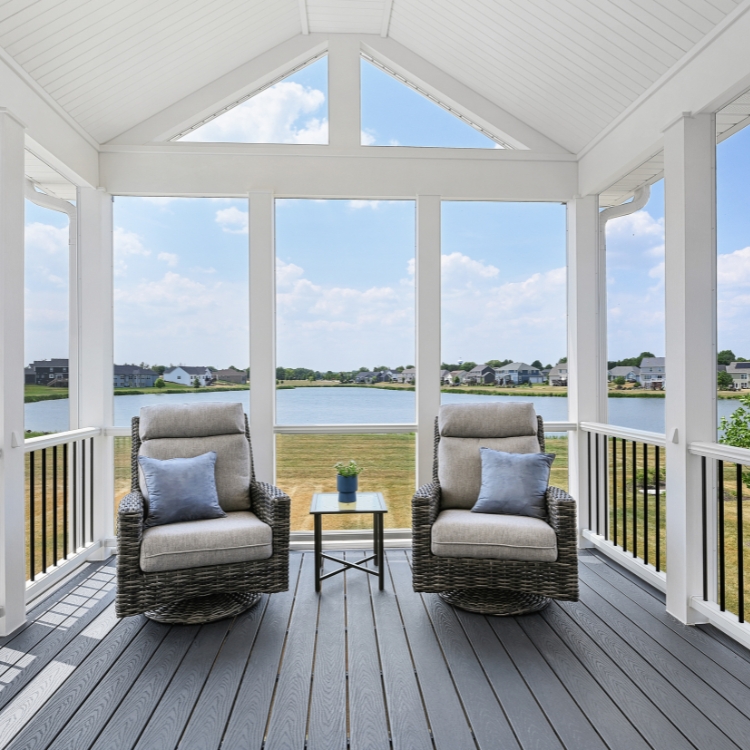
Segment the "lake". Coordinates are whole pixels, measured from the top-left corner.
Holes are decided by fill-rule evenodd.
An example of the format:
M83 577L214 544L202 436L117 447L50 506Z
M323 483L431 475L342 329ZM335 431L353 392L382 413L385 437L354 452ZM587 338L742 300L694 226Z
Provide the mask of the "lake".
M409 423L415 421L415 394L411 391L384 390L367 388L302 387L277 391L277 420L280 425ZM242 402L249 412L249 391L219 391L184 394L158 394L114 396L115 426L129 427L131 417L137 416L142 406L160 403L174 403L212 401ZM660 433L664 432L664 398L609 398L609 423L616 425ZM537 412L547 421L567 421L567 397L491 396L456 393L442 393L442 403L464 403L493 401L512 402L516 401L533 403ZM68 429L68 399L25 403L25 429L37 432L56 432ZM719 400L718 405L719 417L730 415L741 403L736 400Z

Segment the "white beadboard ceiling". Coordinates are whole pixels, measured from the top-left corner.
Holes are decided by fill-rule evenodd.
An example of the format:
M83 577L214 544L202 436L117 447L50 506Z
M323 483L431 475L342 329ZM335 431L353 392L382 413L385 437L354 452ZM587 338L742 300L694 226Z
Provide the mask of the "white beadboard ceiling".
M574 153L578 152L730 13L741 0L158 0L6 0L0 3L0 46L100 144L107 141L283 41L305 32L379 34L386 31L392 38Z

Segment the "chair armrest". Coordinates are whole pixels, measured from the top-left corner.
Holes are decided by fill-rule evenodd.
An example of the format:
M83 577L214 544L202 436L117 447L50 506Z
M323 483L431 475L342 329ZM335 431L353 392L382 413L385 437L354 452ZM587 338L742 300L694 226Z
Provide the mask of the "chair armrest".
M546 497L549 523L555 531L557 536L558 550L576 550L578 541L577 518L577 504L574 498L561 488L550 486L547 490Z
M255 481L250 484L252 509L259 519L273 528L284 529L287 533L289 528L291 498L279 488L264 482Z
M441 489L439 483L433 482L421 486L413 496L412 505L412 527L413 545L417 545L421 542L425 549L429 550L431 546L431 528L438 516L440 505Z
M117 523L118 569L121 573L128 570L135 573L140 573L140 550L143 532L143 525L145 513L145 500L140 491L133 491L122 499L119 506Z

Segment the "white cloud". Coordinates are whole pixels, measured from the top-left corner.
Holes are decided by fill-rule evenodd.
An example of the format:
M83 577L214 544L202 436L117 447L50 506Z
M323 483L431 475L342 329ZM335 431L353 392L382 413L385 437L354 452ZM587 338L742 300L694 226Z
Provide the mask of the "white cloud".
M607 240L630 236L641 238L650 237L663 241L664 235L664 219L654 219L647 210L643 209L631 214L609 220L606 226Z
M205 267L195 266L188 269L192 272L204 274L216 274L217 272L215 268L211 267Z
M68 249L69 233L67 227L58 227L38 222L31 223L25 226L25 242L27 247L31 247L49 254L54 254Z
M324 144L328 142L328 121L318 113L325 101L325 94L319 90L303 86L296 82L282 81L230 110L185 136L183 141L269 143L301 143Z
M143 240L138 234L126 230L120 227L115 227L113 234L114 251L115 257L133 255L149 256L152 252L143 246Z
M158 256L159 260L167 263L168 266L173 267L178 264L178 257L176 253L161 252Z
M222 209L216 212L215 220L221 226L223 231L234 234L248 234L248 212L240 210L234 206L226 209Z
M366 146L373 145L376 141L376 135L370 131L361 130L361 145Z
M377 210L381 202L377 200L350 200L348 204L350 208L356 210L364 208L369 208L373 210Z

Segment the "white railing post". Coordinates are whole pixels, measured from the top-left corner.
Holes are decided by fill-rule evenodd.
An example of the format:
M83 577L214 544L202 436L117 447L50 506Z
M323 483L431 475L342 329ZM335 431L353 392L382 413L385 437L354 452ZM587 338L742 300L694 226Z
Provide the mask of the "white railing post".
M666 508L667 524L667 610L682 622L696 622L696 612L690 608L691 596L702 596L701 475L699 457L690 454L688 449L691 442L710 442L716 439L716 257L715 230L715 127L713 115L683 116L666 129L664 143L666 240L665 253L666 335L666 401L665 405L667 494Z
M106 427L113 424L113 251L112 196L101 190L79 187L77 197L78 219L77 265L78 319L76 350L77 376L71 386L76 389L78 400L77 427ZM103 544L99 557L105 558L109 552L103 541L114 536L114 439L103 434L94 439L94 512L93 541L101 540Z
M24 126L8 110L0 109L0 426L0 571L0 635L8 635L25 622L25 463L23 447L24 435L24 144Z
M250 423L255 471L258 479L271 483L275 482L275 439L274 432L276 399L275 282L274 197L272 191L254 192L249 195L250 311Z
M575 422L607 422L606 363L606 340L605 275L604 260L601 256L599 238L598 196L578 196L568 203L568 274L567 278L568 334L568 420ZM569 436L569 491L578 503L579 529L592 528L589 513L587 441L589 436L585 431L579 430ZM592 546L583 537L579 536L580 546ZM592 508L595 498L591 498Z
M441 203L440 196L417 196L416 245L416 366L417 468L417 482L419 486L432 481L434 420L440 407L441 393L439 376L441 361Z

